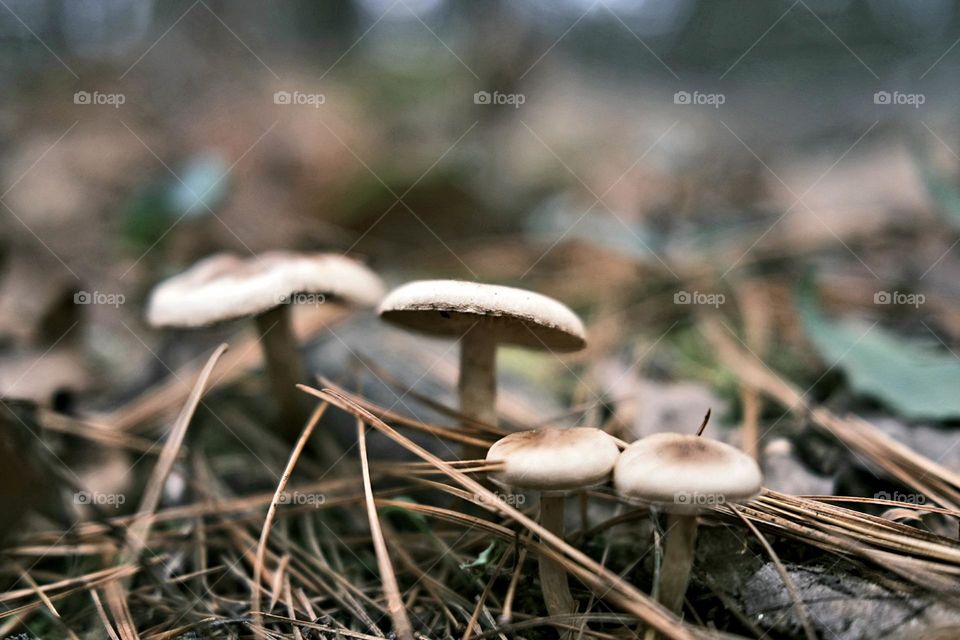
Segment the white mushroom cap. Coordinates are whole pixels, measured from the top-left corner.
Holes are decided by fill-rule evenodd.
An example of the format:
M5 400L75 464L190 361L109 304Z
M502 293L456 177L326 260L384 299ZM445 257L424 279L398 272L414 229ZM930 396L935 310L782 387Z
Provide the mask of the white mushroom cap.
M53 396L61 391L80 393L90 390L93 386L93 374L86 366L79 353L69 349L53 349L47 352L31 351L8 355L0 361L0 400L24 399L33 401L42 406L49 407Z
M695 513L717 504L742 502L758 494L762 484L762 475L755 460L743 452L722 442L688 434L658 433L634 442L621 454L614 471L614 485L620 494L641 503L655 505L673 513Z
M491 332L497 342L508 343L542 350L575 351L584 347L586 342L585 329L577 315L565 305L549 297L530 291L511 287L454 280L428 280L408 283L390 292L380 305L379 314L387 321L420 332L459 338L477 324L478 329Z
M151 294L147 309L147 320L152 326L197 327L259 314L279 305L297 301L294 294L320 294L360 306L374 306L385 292L380 278L363 264L350 258L334 254L300 254L282 251L274 251L244 259L232 254L215 254L200 261L184 272L159 284Z
M502 438L492 445L486 456L487 462L502 462L504 467L491 476L494 481L506 486L552 493L560 493L589 487L601 484L609 478L620 452L615 439L605 432L595 428L578 427L565 429L548 428L512 433Z

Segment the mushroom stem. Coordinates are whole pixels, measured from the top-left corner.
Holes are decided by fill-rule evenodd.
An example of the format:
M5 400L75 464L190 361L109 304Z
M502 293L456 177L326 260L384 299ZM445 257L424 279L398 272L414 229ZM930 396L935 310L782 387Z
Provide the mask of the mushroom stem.
M548 612L551 616L559 616L572 614L576 612L576 603L570 591L566 571L561 564L542 555L539 561L539 573L543 598ZM541 495L539 523L549 531L562 538L564 533L564 514L565 502L563 496L553 496ZM565 629L558 628L561 638L569 637L569 632Z
M467 417L493 425L497 423L496 408L496 340L480 327L475 326L461 338L460 373L458 387L461 412ZM486 455L486 450L473 446L466 446L463 452L464 459L480 459Z
M696 515L670 513L667 517L667 530L659 595L659 602L675 613L680 613L688 584L693 563L698 523Z
M298 392L296 385L305 381L302 362L295 338L292 331L290 313L287 305L282 304L255 316L255 319L264 355L266 372L272 393L280 407L280 419L279 430L282 436L290 440L294 440L309 416L309 410L302 394Z

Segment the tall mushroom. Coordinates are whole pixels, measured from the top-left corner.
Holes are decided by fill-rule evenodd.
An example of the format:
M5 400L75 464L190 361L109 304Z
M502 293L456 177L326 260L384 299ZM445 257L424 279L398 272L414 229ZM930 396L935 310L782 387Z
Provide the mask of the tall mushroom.
M565 496L572 492L579 491L604 483L608 480L620 453L615 438L596 428L578 427L569 429L547 428L509 434L490 446L486 459L489 463L501 463L502 468L490 477L493 481L504 486L540 492L540 507L539 522L546 529L562 538L564 533ZM569 589L566 572L560 563L541 555L539 562L539 571L543 596L547 611L553 616L576 613L576 604ZM568 635L560 630L562 636Z
M621 454L614 471L614 484L617 492L632 501L667 511L667 529L659 601L675 613L680 611L688 584L694 557L698 519L697 515L714 505L743 502L758 494L762 483L761 471L752 457L725 443L691 434L658 433L634 442Z
M384 290L380 278L357 260L334 254L300 254L283 251L273 251L247 258L225 253L212 255L198 262L187 270L161 283L152 291L147 308L147 322L154 327L197 328L246 317L253 317L263 346L267 374L273 395L281 407L280 427L285 437L293 439L308 416L308 407L295 385L306 380L301 357L291 326L289 307L291 303L309 302L322 303L328 298L358 306L372 307L381 299Z
M467 417L492 425L496 423L496 352L498 344L511 344L533 349L566 352L582 349L587 342L582 322L572 310L552 298L530 291L511 287L454 280L428 280L408 283L390 292L380 305L379 314L385 321L419 332L460 339L461 347L460 372L458 387L461 412ZM466 457L479 458L485 452L473 450L464 453Z

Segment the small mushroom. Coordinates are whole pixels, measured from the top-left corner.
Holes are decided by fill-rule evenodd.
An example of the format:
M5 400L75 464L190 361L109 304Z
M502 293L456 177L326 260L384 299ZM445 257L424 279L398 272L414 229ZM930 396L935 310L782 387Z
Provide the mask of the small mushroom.
M357 260L334 254L300 254L282 251L274 251L244 259L232 254L215 254L198 262L188 270L161 283L152 291L147 309L147 322L154 327L196 328L245 317L254 317L264 352L267 375L273 393L281 407L280 424L287 437L294 437L308 415L305 403L295 384L305 381L304 368L290 322L289 304L301 302L323 302L328 298L359 306L373 307L383 295L383 287L379 277Z
M502 438L490 447L486 459L489 463L502 463L502 468L490 477L494 482L504 486L540 492L540 507L539 522L546 529L562 538L564 533L565 495L604 483L609 479L620 452L615 439L605 432L595 428L577 427L567 429L549 428L513 433ZM539 562L541 586L545 604L550 615L568 615L576 612L576 604L569 589L566 572L562 565L542 555Z
M408 283L390 292L380 305L379 314L386 321L418 332L461 339L460 376L458 386L461 412L469 418L492 425L496 424L496 352L498 344L511 344L533 349L557 352L570 352L582 349L586 343L585 330L581 321L574 312L560 302L535 292L511 287L454 280L428 280ZM473 450L465 453L466 457L480 458L484 452Z
M615 489L628 500L663 510L667 513L667 530L659 596L660 603L674 612L680 611L688 584L693 561L698 523L697 514L714 505L744 502L761 491L762 477L756 461L745 453L727 444L697 435L670 433L661 433L649 436L631 444L619 457L613 475Z
M0 361L0 401L17 400L29 400L42 407L70 414L75 396L91 390L94 386L94 374L86 365L80 352L70 347L56 347L45 351L29 350L7 354Z

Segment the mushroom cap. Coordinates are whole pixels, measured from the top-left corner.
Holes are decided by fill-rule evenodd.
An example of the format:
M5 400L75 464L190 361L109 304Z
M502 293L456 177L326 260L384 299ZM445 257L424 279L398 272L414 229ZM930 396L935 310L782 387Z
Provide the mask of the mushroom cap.
M634 442L619 457L614 472L614 485L621 495L638 502L658 506L673 513L695 513L717 504L742 502L758 494L762 484L762 475L755 460L743 452L722 442L690 434L658 433Z
M89 370L79 352L72 349L56 348L43 352L33 350L8 355L0 361L0 401L15 400L30 400L44 407L52 406L55 395L61 392L82 393L93 388L93 372Z
M561 493L593 486L603 483L609 478L620 452L615 439L605 432L595 428L583 427L568 428L546 428L513 433L502 438L492 445L486 456L487 462L503 462L503 469L490 476L495 482L507 486L553 493Z
M407 283L389 293L378 308L380 316L389 322L420 332L451 337L460 337L476 325L480 329L491 333L497 341L541 350L564 351L577 351L586 345L585 329L579 317L565 305L549 297L527 290L504 286L454 280L426 280Z
M259 314L279 305L296 301L295 294L320 294L360 306L374 306L385 292L380 278L363 264L353 259L335 254L301 254L283 251L272 251L245 259L229 253L216 254L201 260L185 271L161 283L152 291L147 309L147 320L152 326L197 327Z

